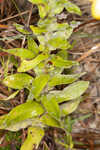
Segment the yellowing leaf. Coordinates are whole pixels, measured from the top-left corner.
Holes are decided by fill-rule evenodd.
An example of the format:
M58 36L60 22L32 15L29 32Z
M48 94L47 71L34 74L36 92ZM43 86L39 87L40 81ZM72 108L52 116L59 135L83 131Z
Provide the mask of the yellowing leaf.
M68 12L73 13L80 15L82 15L81 11L79 7L72 3L68 0L66 0L65 8L66 8Z
M79 74L68 75L58 74L52 77L48 84L50 87L62 84L68 84L73 82L83 75L85 74L83 73Z
M11 94L11 95L4 99L0 99L3 100L9 100L14 98L19 92L19 90L17 90L17 91Z
M33 32L33 34L34 34L38 35L46 32L46 29L44 28L39 27L31 25L30 26L30 27Z
M28 37L28 50L29 48L30 52L31 50L35 57L39 52L40 51L39 48L37 44L32 37Z
M33 150L35 147L37 149L44 135L44 130L41 128L37 126L36 127L32 127L28 128L28 135L24 143L21 147L21 150Z
M74 61L66 60L65 61L62 57L56 56L53 55L51 59L52 62L54 66L58 67L69 68L75 65L78 65L78 62Z
M35 98L37 98L39 96L43 89L46 85L49 79L49 75L44 74L42 75L41 75L35 78L32 84L32 88L31 91Z
M16 48L12 49L7 49L9 50L2 49L3 51L16 56L20 57L22 59L32 59L34 57L34 53L31 51L27 49L23 48Z
M32 84L32 82L34 78L27 74L23 73L15 73L17 74L10 75L6 77L3 81L4 84L8 87L15 89L21 89L26 88L31 82Z
M43 3L44 4L48 2L48 0L27 0L34 4L42 4Z
M58 103L62 103L62 102L71 100L75 99L79 97L85 92L89 85L89 82L87 81L80 81L76 82L63 89L62 91L53 91L48 94L47 97L51 97L55 96L55 98Z
M61 115L62 116L68 115L75 111L77 108L80 102L79 98L78 100L74 100L60 105Z
M89 82L87 81L79 81L77 82L76 82L70 85L64 89L62 93L65 99L71 99L69 100L74 99L75 99L79 97L85 92L89 85Z
M56 36L48 40L47 45L48 43L49 50L54 50L58 48L61 49L66 49L70 48L70 44L69 43L65 38L61 37L59 36L61 35L56 35Z
M47 15L48 11L48 5L40 5L38 6L39 10L39 13L41 18L43 18Z
M57 127L60 128L60 123L55 119L48 114L44 114L40 119L41 122L45 125L53 127Z
M18 72L25 72L32 69L38 65L39 63L48 58L48 55L43 53L37 56L37 57L32 60L29 61L25 60L22 61L20 67L18 68Z
M50 16L53 16L60 13L64 8L64 5L61 4L60 1L57 1L51 0L49 4L51 7Z
M15 26L17 30L23 34L28 34L26 35L32 34L26 29L24 29L26 28L22 25L16 23L12 25Z
M0 120L0 129L5 129L13 131L17 131L23 128L25 128L29 125L31 125L33 120L38 117L45 112L44 111L44 110L42 106L38 103L34 101L31 100L27 102L18 106L13 109L6 115L5 115L3 119L1 117Z
M56 101L55 97L52 97L48 99L46 96L42 96L44 97L41 97L42 102L46 110L49 114L50 115L54 118L58 120L60 119L60 111L58 103Z

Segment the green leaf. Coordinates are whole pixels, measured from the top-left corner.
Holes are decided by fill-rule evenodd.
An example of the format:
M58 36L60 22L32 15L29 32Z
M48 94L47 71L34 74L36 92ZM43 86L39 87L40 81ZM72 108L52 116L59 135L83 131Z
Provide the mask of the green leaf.
M28 35L32 33L30 32L26 29L25 30L24 26L16 23L17 24L13 24L13 26L15 26L17 30L23 34L27 34Z
M69 13L74 13L80 15L82 15L80 8L74 4L67 0L66 1L65 7Z
M35 78L33 82L32 83L32 87L31 91L35 98L37 98L40 94L44 88L46 86L49 79L49 75L44 74L42 75L41 75Z
M62 35L61 36L62 32L57 33L59 32L57 32L53 34L56 34L52 36L47 42L47 43L49 50L62 49L66 49L70 48L70 45L68 41L63 37L61 37ZM64 36L64 35L63 34L63 36Z
M71 83L75 81L83 75L85 74L83 73L78 74L68 75L58 74L52 77L48 84L50 87L62 84L67 84Z
M53 16L60 13L64 8L64 6L58 1L51 0L49 4L51 9L50 14L50 16Z
M14 65L13 66L17 68L19 64L18 63L18 59L15 59L17 58L13 55L11 55L10 58L10 63Z
M66 101L72 100L78 98L79 97L85 92L89 85L89 82L87 81L80 81L76 82L63 89L62 91L53 91L49 93L51 94L48 94L48 97L53 96L51 97L55 96L57 102L60 103Z
M2 118L1 116L0 119L0 129L5 129L13 131L17 131L23 128L25 128L29 125L32 125L32 121L37 117L38 117L45 112L44 111L44 110L42 106L38 103L34 101L31 100L27 102L18 106L13 109L6 115Z
M41 50L43 48L44 49L45 46L47 42L47 39L45 35L39 35L38 38L40 44L39 48L40 47ZM47 46L46 45L46 47L47 47ZM42 48L41 49L41 47L42 47ZM43 51L43 50L42 50L42 51Z
M46 29L47 32L47 28L50 26L52 26L50 25L54 23L55 24L56 23L56 19L54 18L48 18L44 19L40 19L38 23L38 26L42 29ZM48 29L48 31L49 31L49 30ZM52 30L51 29L51 31L52 31Z
M67 34L66 36L66 31L59 31L55 32L54 30L54 33L47 31L49 32L47 34L43 35L38 35L38 39L40 43L41 44L45 46L50 50L61 49L67 49L71 47L71 46L67 40L66 41ZM46 29L48 30L48 28Z
M53 127L57 127L60 128L60 123L55 119L48 114L44 114L40 119L41 122L45 125Z
M52 76L57 75L55 74L60 74L63 70L63 68L59 68L52 66L54 65L49 65L48 63L46 64L43 62L42 62L38 65L36 65L38 66L34 68L35 74L38 76L42 74L48 73L49 74Z
M38 5L40 17L43 18L46 16L49 10L48 5Z
M3 51L16 56L20 57L22 59L32 59L34 57L34 53L33 52L28 50L29 49L21 48L14 48L12 49L7 49L9 50L2 49Z
M56 74L61 74L63 71L63 66L62 68L51 66L50 75L53 76L58 75Z
M28 49L33 52L34 56L36 56L39 52L40 51L38 46L36 42L34 41L32 37L28 37Z
M61 116L65 116L70 114L76 110L80 102L80 99L76 100L74 100L60 105L61 115Z
M40 54L35 58L34 59L29 61L25 60L22 61L20 67L18 68L18 72L25 72L32 69L38 65L39 63L48 58L48 55L44 53L43 53L41 54Z
M48 1L49 0L27 0L34 4L46 4Z
M62 58L58 56L53 55L51 59L51 63L52 62L54 66L58 67L69 68L73 66L74 65L78 65L79 63L75 61L65 60Z
M74 99L78 98L79 97L85 92L89 85L89 82L87 81L80 81L76 82L70 85L64 89L62 94L64 94L65 99L68 99L66 100L70 99L69 100Z
M39 27L31 25L30 24L30 28L33 32L33 34L39 35L46 32L46 29L44 28Z
M24 143L21 147L21 150L33 150L35 147L37 149L44 135L44 130L42 128L35 126L37 127L29 127L28 130L28 135Z
M69 25L66 29L65 33L66 37L66 39L69 39L71 35L73 32L73 28L70 26Z
M8 87L15 89L20 89L27 88L27 87L31 82L32 84L33 79L34 78L29 75L24 73L15 73L17 74L10 75L6 77L3 81L4 84Z
M47 26L48 31L66 31L66 29L68 29L70 27L68 23L57 23L57 21L55 20L51 20L53 21L48 24L47 24L46 28Z
M57 120L61 119L60 118L60 111L58 103L56 101L55 97L49 98L48 100L47 96L43 96L42 95L41 100L46 110L51 116Z
M68 52L65 50L59 50L57 54L55 55L61 57L66 60L68 59Z
M42 62L38 64L34 69L36 75L38 76L42 74L45 74L45 64L46 63Z
M49 32L56 32L54 33L50 33L53 34L49 37L53 37L52 38L56 36L57 38L57 36L67 39L70 37L73 31L73 29L69 24L65 23L57 23L57 21L56 20L52 20L52 22L47 21L49 22L48 23L45 28L47 28L45 29ZM67 40L66 42L68 43Z
M63 5L56 6L56 4L52 9L50 13L50 16L53 16L60 13L60 12L65 8L61 6Z

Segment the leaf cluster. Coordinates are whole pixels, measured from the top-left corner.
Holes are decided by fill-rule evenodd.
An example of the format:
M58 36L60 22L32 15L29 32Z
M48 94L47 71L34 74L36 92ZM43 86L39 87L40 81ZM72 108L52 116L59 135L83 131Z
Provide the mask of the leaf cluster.
M39 144L45 133L45 128L49 126L54 127L60 128L65 131L67 138L69 142L65 142L63 146L73 148L72 140L68 128L70 124L70 121L66 120L69 114L75 111L79 104L81 100L81 95L85 92L88 87L89 83L86 81L76 81L85 73L75 74L68 74L64 73L64 69L69 69L74 66L79 65L76 61L72 61L67 59L67 50L72 47L68 40L73 32L73 28L67 23L58 23L56 17L64 8L70 13L75 13L81 16L81 12L78 7L67 0L28 0L38 6L40 17L40 19L36 26L30 25L31 33L24 29L23 25L15 24L14 25L19 32L26 35L27 39L27 48L21 48L7 49L9 50L2 49L2 51L7 52L12 55L17 56L20 60L20 66L18 63L17 73L6 76L2 82L9 88L17 90L5 100L9 100L13 98L18 94L21 89L27 89L29 92L26 102L12 109L9 113L5 115L0 117L0 129L3 129L13 131L17 131L23 128L28 128L28 135L24 143L21 148L21 150L31 150L36 147L38 149ZM34 71L34 76L29 75L28 73L30 70ZM59 90L58 91L57 86L61 87L65 87Z

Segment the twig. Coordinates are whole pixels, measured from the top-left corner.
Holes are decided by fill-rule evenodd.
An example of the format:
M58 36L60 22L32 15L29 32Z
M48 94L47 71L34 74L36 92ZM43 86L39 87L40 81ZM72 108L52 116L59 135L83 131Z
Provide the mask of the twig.
M12 0L12 1L16 8L19 14L21 13L20 10L17 5L15 1L16 0ZM21 17L23 24L24 22L24 20L21 14L20 17Z
M79 62L85 59L85 58L98 51L100 51L98 48L100 47L100 43L97 43L99 44L95 44L97 45L91 48L91 49L86 52L79 58L76 60Z
M19 14L17 14L13 16L11 16L7 18L0 20L0 24L2 22L4 22L17 17L21 15L23 15L29 13L31 11L27 10L29 11L25 11Z
M76 32L82 27L90 23L97 22L97 20L96 19L92 19L92 20L87 21L79 25L78 27L74 28L74 30L72 31Z
M27 24L27 28L29 26L32 13L33 5L31 5L31 10L30 8L28 19Z

